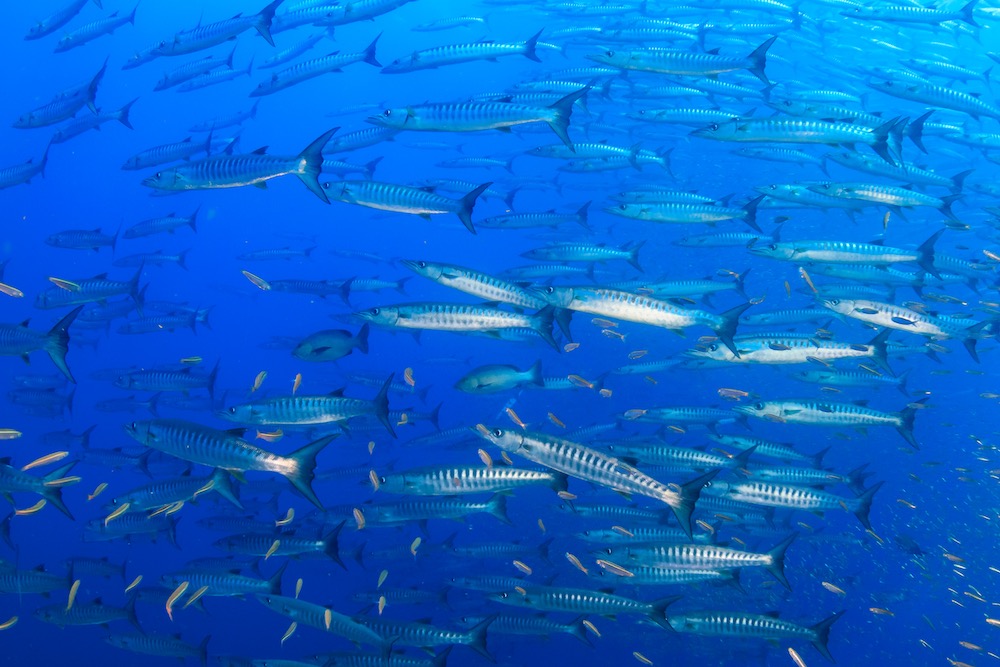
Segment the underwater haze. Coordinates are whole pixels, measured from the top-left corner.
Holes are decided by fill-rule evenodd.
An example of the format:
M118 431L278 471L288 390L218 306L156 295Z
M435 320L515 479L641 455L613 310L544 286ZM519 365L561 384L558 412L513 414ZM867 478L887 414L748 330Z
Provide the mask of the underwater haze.
M0 30L5 73L0 151L0 406L0 517L0 664L344 666L577 665L989 665L1000 658L1000 564L997 560L1000 377L994 367L1000 323L1000 109L993 72L1000 59L1000 6L993 0L962 2L819 0L579 0L258 0L42 0L8 5Z

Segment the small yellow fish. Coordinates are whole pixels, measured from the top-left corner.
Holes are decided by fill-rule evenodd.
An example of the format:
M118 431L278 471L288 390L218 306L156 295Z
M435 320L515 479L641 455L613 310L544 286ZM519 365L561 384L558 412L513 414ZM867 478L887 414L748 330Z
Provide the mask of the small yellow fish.
M786 293L786 297L791 297L792 292L791 287L789 281L785 280L787 281L784 281L784 286Z
M192 500L196 499L200 495L206 493L211 490L215 487L215 479L210 480L204 485L195 491L192 495Z
M404 380L407 385L411 387L415 387L414 372L412 368L408 367L404 371Z
M596 559L596 564L605 570L619 577L635 577L634 573L615 563L604 559Z
M612 390L605 388L601 388L598 393L603 398L608 398L612 396Z
M324 612L324 622L326 630L328 630L331 628L332 620L332 610L326 609Z
M642 349L644 350L637 350L633 351L628 354L628 358L631 360L637 360L643 357L648 354L648 350Z
M294 596L297 600L301 592L303 585L303 580L301 577L296 580L295 592Z
M264 279L248 271L243 270L242 273L250 282L263 291L267 291L271 290L271 285Z
M81 581L78 579L73 582L69 592L67 604L65 609L67 612L70 611L73 605L78 591L80 586Z
M578 375L571 374L566 377L574 385L582 388L593 389L595 385L593 383Z
M587 629L597 637L601 637L601 634L594 624L588 620L584 620L582 623Z
M195 591L188 599L183 606L182 609L185 609L189 606L193 604L198 600L208 591L209 588L206 584Z
M16 516L25 516L37 513L44 508L47 503L46 499L41 499L32 506L28 508L22 509L15 509L14 512Z
M823 581L822 586L827 590L840 596L846 596L847 592L835 585L827 581Z
M988 624L995 627L1000 627L1000 619L990 618L986 618L985 620L987 624Z
M547 416L551 423L561 428L566 428L566 424L561 420L552 412L548 412Z
M797 667L807 667L806 664L799 654L795 650L795 649L790 647L786 650L788 650L789 655Z
M816 288L807 271L803 267L799 267L799 273L800 277L804 280L814 294L818 294L818 289Z
M635 534L623 527L618 525L614 525L611 529L616 532L622 535L631 538L635 538Z
M994 261L1000 262L1000 256L996 253L985 249L981 252L988 258Z
M375 447L375 441L369 441L368 446L368 452L371 456Z
M280 547L280 540L274 540L264 556L265 562L272 555L277 552Z
M47 480L42 484L47 487L60 487L78 483L83 479L78 476L68 476L56 479Z
M265 432L258 430L256 432L256 438L270 443L277 442L283 438L283 429L277 429L270 432Z
M24 295L22 291L10 285L0 282L0 292L8 296L15 298L22 298Z
M505 412L510 420L521 428L526 430L526 425L517 414L511 407L505 408Z
M405 413L401 413L400 418L395 425L399 426L409 424L409 419L408 414L404 412Z
M202 357L198 356L191 356L180 359L180 363L186 365L195 365L199 364L203 361Z
M617 323L607 319L601 318L593 318L591 321L594 326L604 329L611 328L615 328L619 325Z
M900 498L901 499L897 499L897 503L898 503L910 509L916 509L916 506L908 501L904 499Z
M23 435L21 432L15 429L9 428L2 428L0 431L0 440L10 440L19 438Z
M749 396L749 392L741 390L729 388L720 388L718 391L718 395L723 398L731 400L740 400Z
M656 385L658 384L658 381L654 378L651 376L647 375L643 377L645 381L651 384Z
M481 448L476 451L480 459L487 468L493 468L493 461L490 454Z
M417 551L422 541L421 537L417 536L413 541L410 546L410 552L414 557L417 555Z
M635 659L641 663L647 665L651 665L655 664L651 660L638 651L634 651L632 654Z
M876 615L895 616L893 612L885 608L874 607L870 607L869 611Z
M250 391L252 393L256 392L261 386L263 382L267 376L267 371L261 370L256 376Z
M568 353L574 351L580 347L580 343L572 342L574 343L569 343L565 344L563 350Z
M531 575L533 571L531 567L519 560L514 560L513 564L518 570L527 575Z
M508 453L505 451L501 451L501 457L507 465L511 466L515 465L514 464Z
M891 213L890 211L886 211L885 215L884 213L882 224L883 224L883 232L887 231L888 224L890 219Z
M377 492L380 487L380 480L378 475L376 471L373 469L369 471L369 480L372 485L373 491Z
M127 512L130 505L129 503L124 503L124 504L115 509L114 511L105 518L103 522L105 527L113 520L118 517Z
M377 584L377 588L381 588L381 587L386 580L389 574L388 570L383 569L380 573Z
M578 499L576 495L564 490L560 490L557 494L560 499L567 500L573 500Z
M604 329L601 333L608 338L612 338L620 340L621 342L625 342L626 338L626 335L614 330L610 329Z
M15 625L19 621L18 616L15 615L6 621L0 624L0 631L8 629Z
M514 590L523 596L527 595L527 590L524 588L520 586L516 586L515 585Z
M283 519L277 520L275 522L276 527L286 526L291 523L294 518L295 514L294 509L290 507L287 511L285 516Z
M302 382L302 373L297 373L294 378L293 383L292 391L292 395L295 395Z
M385 595L381 595L378 600L378 615L382 615L383 612L386 605L386 599Z
M624 418L628 420L633 420L637 419L641 417L647 413L647 409L628 409L623 415Z
M80 290L80 286L78 284L71 281L61 279L53 277L49 277L48 280L58 287L67 291L76 292Z
M589 574L589 571L575 555L569 552L566 552L565 556L570 563L572 564L578 569L585 574Z
M540 517L537 521L538 526L540 530L543 534L547 532L546 527L542 519Z
M280 643L281 645L294 634L298 626L297 622L293 621L288 628L284 634L281 638Z
M140 584L143 578L143 575L139 575L125 588L124 593L127 594L136 587Z
M27 464L21 468L21 471L26 471L36 467L38 467L57 462L65 458L69 455L69 451L57 451L41 457Z
M189 586L189 581L183 581L171 594L168 598L165 605L166 612L171 621L173 620L172 614L174 603L182 596Z
M983 649L982 647L976 644L970 642L964 641L959 641L959 644L964 648L975 651L982 651Z

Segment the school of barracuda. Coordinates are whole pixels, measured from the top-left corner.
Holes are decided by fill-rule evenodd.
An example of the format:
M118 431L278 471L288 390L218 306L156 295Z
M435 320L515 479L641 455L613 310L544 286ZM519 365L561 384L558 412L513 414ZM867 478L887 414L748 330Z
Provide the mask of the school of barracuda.
M0 488L12 508L0 526L0 632L14 664L135 664L302 665L643 664L647 665L990 664L1000 657L1000 569L995 567L997 378L991 363L999 324L1000 112L990 74L1000 59L1000 4L831 0L568 1L278 0L226 18L224 4L78 0L40 3L6 58L36 73L50 98L4 95L9 118L0 179L7 220L36 244L6 242L0 273L0 347L8 384ZM99 184L58 218L35 209L65 198L69 179ZM129 34L155 28L158 40L139 48ZM38 147L32 157L11 153L25 136ZM169 6L175 22L143 18Z

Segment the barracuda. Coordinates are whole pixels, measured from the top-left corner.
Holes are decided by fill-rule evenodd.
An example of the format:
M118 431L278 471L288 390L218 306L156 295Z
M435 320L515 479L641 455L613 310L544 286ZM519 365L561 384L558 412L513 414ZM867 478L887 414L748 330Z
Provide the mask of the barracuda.
M142 511L151 510L180 502L186 502L194 499L203 493L215 492L240 509L244 508L237 498L228 473L218 469L211 476L198 478L184 477L154 482L135 489L115 497L105 508L110 511L127 503L129 511Z
M30 184L32 178L38 175L44 176L45 168L47 164L49 145L47 145L40 160L36 164L32 158L23 163L8 167L0 168L0 190L22 184Z
M830 153L823 157L846 167L871 174L892 178L909 184L947 187L955 194L961 192L966 177L971 174L973 170L966 170L949 177L940 175L932 171L923 169L912 163L904 162L897 166L873 158L869 156L848 152L842 153Z
M849 145L860 143L868 145L886 162L897 164L892 152L898 152L905 120L900 118L894 119L874 128L848 123L817 120L774 118L768 119L746 119L736 118L720 123L713 123L692 132L692 136L719 141L740 142L805 143L803 144Z
M940 86L928 83L887 80L874 80L867 82L869 86L891 96L937 107L965 113L977 120L982 116L996 119L1000 119L1000 109L994 105L986 102L974 95L951 87Z
M957 220L951 209L951 204L962 197L958 193L941 198L917 192L907 188L877 184L857 183L826 183L818 185L809 186L811 190L834 198L854 200L874 203L897 209L907 207L929 207L938 209L943 215L952 220Z
M869 515L874 494L883 486L881 482L868 489L858 498L847 498L809 487L763 481L750 482L725 482L713 483L706 493L724 496L733 500L758 506L809 511L826 511L844 509L855 514L866 530L872 530Z
M267 608L296 622L336 635L346 638L358 644L366 644L382 650L387 654L391 645L383 636L346 616L326 607L294 598L270 594L259 594L255 597Z
M305 497L316 506L322 509L322 505L311 487L317 455L338 435L325 436L287 455L279 455L255 446L240 437L245 429L234 429L230 431L221 431L190 422L165 419L133 422L124 426L126 433L140 443L167 454L188 461L236 473L251 471L273 472L282 475Z
M207 49L233 39L252 27L273 47L274 43L271 34L271 26L275 11L284 0L274 0L257 14L249 16L238 14L232 18L204 25L199 25L195 28L176 33L172 39L163 41L156 47L155 52L157 56L173 56L184 55Z
M409 500L392 503L385 503L365 506L363 512L368 525L391 526L414 522L425 522L431 518L450 519L461 519L470 515L480 513L489 513L505 524L512 525L506 511L506 496L497 493L489 501L483 502L469 501L449 498Z
M865 428L869 426L893 426L913 449L919 449L913 430L915 416L919 408L912 405L922 406L928 399L924 398L896 413L875 410L859 404L795 399L767 401L759 401L749 405L737 406L733 408L737 412L760 419L784 423L823 426L840 426L856 428Z
M125 170L138 170L182 160L186 160L203 151L207 154L211 152L211 136L207 136L204 144L193 142L191 137L187 137L184 141L154 147L136 154L127 159L121 168Z
M835 662L827 647L831 625L845 613L841 611L812 626L806 627L765 614L754 614L734 612L698 612L668 616L669 627L678 632L707 636L716 636L741 639L750 638L766 639L770 641L795 640L809 641L829 662Z
M753 449L747 449L740 454L732 457L696 449L644 443L635 445L621 444L608 445L609 452L631 463L653 466L678 466L690 470L702 471L720 469L736 469L745 468L749 458L753 453ZM668 423L680 423L669 419L664 421Z
M124 608L104 605L99 598L90 604L74 604L70 609L63 603L42 606L35 610L33 616L41 621L55 625L61 628L97 625L106 627L114 621L126 620L141 632L142 630L135 612L135 597L129 599Z
M973 26L978 26L974 17L974 10L978 0L971 0L959 8L951 10L944 10L931 7L905 5L853 6L839 13L843 16L858 20L885 22L897 24L911 23L938 26L943 23L953 21L962 21Z
M729 220L741 220L758 232L762 231L756 222L757 207L765 195L761 195L751 200L741 208L724 206L661 202L637 203L622 203L615 206L604 208L605 212L631 219L659 223L682 224L713 224L717 222Z
M298 537L294 535L267 533L245 533L225 537L215 541L214 546L226 552L264 558L267 554L294 557L311 554L324 554L346 571L346 567L340 559L338 536L344 525L343 520L331 531L320 539Z
M29 493L38 495L52 505L71 520L75 520L73 515L65 504L62 498L62 484L53 484L66 477L68 472L76 465L76 460L60 467L43 477L36 477L25 473L9 465L10 458L2 458L0 462L0 493L9 498L11 494L20 493Z
M496 614L490 628L490 633L495 634L541 637L547 638L554 634L568 634L589 646L594 647L587 635L589 631L583 622L585 618L581 617L568 623L562 623L540 616ZM486 617L464 617L463 621L471 623L481 622Z
M415 51L410 55L397 59L382 69L382 73L388 74L403 73L455 64L485 60L494 61L501 56L514 55L522 55L535 62L541 62L536 53L536 45L543 30L539 31L525 42L508 43L485 41L463 44L456 44Z
M915 250L910 250L871 243L862 243L842 241L806 241L776 242L768 244L756 244L748 248L752 254L779 260L801 263L808 262L843 264L887 265L897 263L915 263L935 277L940 277L934 263L934 244L945 230L940 230L930 237Z
M577 539L590 543L609 544L668 543L687 543L692 542L709 544L713 542L712 535L704 533L695 534L690 539L681 529L668 526L629 526L626 533L616 529L596 529L586 530L576 534Z
M970 325L963 320L959 325L955 320L945 319L893 304L869 300L855 299L828 299L821 301L824 307L844 316L879 326L904 331L937 339L952 338L960 339L974 360L979 361L976 346L977 341L986 335L986 330L990 325L989 321L978 322Z
M37 294L35 307L46 309L96 302L105 302L108 298L129 295L140 310L143 300L138 284L143 269L139 267L129 281L121 281L109 280L106 272L90 278L70 280L50 279L57 285Z
M753 482L766 482L793 485L797 487L808 486L817 486L821 487L842 484L856 492L864 493L863 481L873 473L866 473L867 463L845 474L835 473L829 470L795 466L763 467L752 467L744 472ZM716 485L721 489L725 489L725 485ZM838 505L838 509L843 509L845 505ZM743 502L753 502L748 499ZM723 491L730 498L727 491ZM844 499L845 503L850 499Z
M909 392L907 387L908 369L896 377L889 375L877 375L867 371L849 371L834 369L828 370L810 370L793 373L790 377L797 380L820 385L838 387L854 387L877 388L884 386L895 387L902 393L908 396Z
M66 361L66 356L70 339L68 330L83 308L82 304L66 315L48 331L44 333L28 328L28 319L19 324L0 324L0 356L19 356L27 363L32 352L43 350L48 354L53 363L70 382L76 383Z
M381 210L417 215L426 219L432 214L455 213L470 232L476 233L471 217L477 200L481 194L491 186L492 182L481 184L459 199L454 199L442 196L426 189L404 185L371 181L335 181L322 184L323 191L333 200Z
M544 586L522 586L524 593L519 591L497 593L487 596L491 600L505 604L545 612L549 611L593 615L613 616L617 614L632 613L645 615L652 621L666 628L665 608L680 597L671 597L651 602L644 602L609 593L573 588L560 588Z
M313 425L343 422L356 417L374 415L395 438L395 432L389 420L389 406L387 397L394 375L390 375L382 385L376 397L371 400L344 397L341 389L328 395L298 395L273 397L231 407L216 413L220 418L239 423L250 425Z
M544 227L556 227L564 223L573 222L588 230L590 229L588 222L588 212L591 202L588 201L573 213L560 213L553 210L544 212L514 213L488 217L480 221L480 226L493 229L520 229Z
M553 306L578 312L583 312L613 319L622 320L660 327L681 333L685 327L699 325L709 327L735 355L740 356L733 341L740 315L753 304L748 303L733 308L718 315L695 309L685 309L668 302L634 294L629 292L602 288L572 287L553 287L539 288L535 291L548 300Z
M12 127L23 129L48 126L73 117L86 105L94 114L98 113L96 106L96 94L107 68L107 59L104 64L94 77L86 83L75 86L58 94L48 103L20 116Z
M357 313L357 317L377 325L399 329L448 331L463 333L480 333L499 338L503 330L528 329L534 331L556 350L560 349L552 335L554 310L550 305L533 315L505 311L494 308L442 303L425 303L378 307Z
M57 575L49 573L39 566L39 568L28 570L18 570L11 568L0 568L0 593L20 595L27 594L40 594L47 595L51 593L69 588L71 584L66 575Z
M135 15L138 5L137 3L129 15L119 17L117 10L109 17L86 24L75 30L64 35L59 41L54 49L56 53L64 52L83 45L99 37L112 34L116 29L126 24L134 24Z
M619 247L609 246L603 243L596 244L584 243L561 243L534 249L521 253L522 257L535 260L555 262L604 262L612 260L624 260L641 272L644 272L638 260L638 253L647 241L643 240L637 243L628 242Z
M118 377L114 382L115 386L125 389L154 392L171 391L186 392L195 389L206 389L210 397L214 398L214 391L219 365L218 361L209 374L196 373L192 367L185 368L181 370L138 370L128 372Z
M723 73L741 70L747 70L767 85L771 85L765 73L767 51L778 37L772 37L760 45L746 57L741 58L721 55L712 52L694 53L689 51L662 49L640 49L617 52L612 50L607 50L599 54L587 54L590 60L622 69L665 74L711 77Z
M399 130L461 132L495 129L509 131L512 126L536 122L546 122L564 144L572 150L573 144L568 135L568 129L574 103L589 91L589 86L569 94L547 107L497 102L479 102L426 104L386 110L379 115L368 117L370 123Z
M39 39L53 33L71 21L90 0L72 0L68 5L46 18L38 21L30 28L28 34L23 38L26 40L32 40ZM94 0L94 4L102 9L101 0Z
M319 137L295 157L267 155L264 148L249 154L235 155L229 154L207 158L162 171L142 181L143 185L156 189L174 191L231 188L252 185L265 189L267 180L290 174L296 175L308 189L325 202L330 203L327 195L319 183L318 177L321 172L323 159L322 150L338 128L333 128Z
M231 571L233 563L227 559L227 570L219 572L211 572L193 569L185 569L178 572L163 575L160 579L162 585L172 590L187 580L190 590L197 590L206 587L204 596L221 597L238 597L261 594L281 595L281 579L290 561L285 561L272 576L266 579L241 574Z
M841 319L828 310L821 307L810 308L786 309L745 315L739 319L741 326L770 326L774 327L813 323L822 323L829 322L833 319Z
M861 344L822 340L813 335L785 334L735 337L734 341L738 354L716 343L711 343L704 347L691 350L687 353L690 357L742 364L790 364L813 363L817 360L825 362L840 359L870 359L888 372L892 372L888 364L886 342L891 331L884 330L866 344Z
M769 551L758 553L743 551L721 546L701 544L633 545L624 545L606 548L601 553L612 558L624 558L624 562L618 560L626 569L632 563L644 566L668 569L726 570L750 567L760 567L766 570L787 589L792 590L784 572L785 555L789 546L798 535L793 533Z
M496 661L487 649L487 630L497 616L492 615L479 622L476 626L465 630L452 630L440 628L421 622L410 623L388 620L383 618L366 616L358 616L353 619L381 637L391 638L390 646L411 646L427 648L444 645L466 645L492 662Z
M183 659L190 658L200 660L200 664L207 665L208 659L208 653L207 649L210 636L206 636L198 646L193 646L176 637L139 634L111 634L105 638L105 642L115 647L136 653L161 657L173 657Z
M298 63L280 71L273 73L271 79L260 83L250 94L251 98L273 94L292 86L327 73L341 72L343 67L355 63L362 62L381 68L381 64L377 59L375 51L380 34L361 52L341 54L334 52L322 57Z
M724 446L742 450L753 448L757 455L793 463L808 465L815 467L820 467L825 450L816 455L809 455L797 451L792 444L767 440L755 437L744 436L710 434L706 437L711 441Z
M679 486L667 486L617 459L572 441L532 432L519 433L498 428L489 429L480 424L476 428L482 438L508 452L513 453L563 474L604 486L620 493L642 495L656 499L671 507L681 527L687 534L691 535L691 516L702 488L718 471L708 473Z
M652 123L675 124L697 127L704 127L712 123L723 123L739 117L740 113L723 109L670 108L666 109L650 109L625 113L626 117L634 120Z
M425 467L379 476L379 489L391 493L413 495L460 495L479 493L497 493L527 486L547 486L556 491L565 490L567 486L566 476L559 473L505 467L501 468L492 468L468 466L464 467Z

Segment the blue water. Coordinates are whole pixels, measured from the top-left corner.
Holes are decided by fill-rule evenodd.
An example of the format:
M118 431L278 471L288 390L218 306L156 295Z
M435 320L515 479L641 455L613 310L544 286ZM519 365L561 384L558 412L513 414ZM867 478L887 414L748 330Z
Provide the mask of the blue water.
M23 291L23 299L1 296L0 320L46 330L67 312L32 307L51 277L75 281L102 273L126 281L134 269L113 267L113 259L137 252L188 252L186 270L170 264L142 269L146 300L210 309L209 326L140 335L119 334L120 317L103 330L72 328L68 362L79 384L58 387L73 403L42 417L8 401L0 411L0 425L24 434L1 447L16 468L62 447L45 444L44 434L95 427L89 447L143 453L121 426L154 414L99 411L101 400L151 396L114 387L111 369L177 367L182 358L201 357L196 374L220 363L215 403L184 411L161 403L157 416L231 429L212 409L249 401L255 376L268 374L252 397L287 395L301 373L300 393L374 397L381 379L407 373L427 397L390 392L390 408L409 413L395 440L378 424L351 426L319 456L315 491L325 506L343 512L342 569L321 554L290 560L281 587L344 614L379 614L351 596L374 589L386 570L386 588L441 592L455 576L523 576L526 584L609 590L643 601L681 594L668 613L714 610L767 613L808 626L845 609L830 633L829 650L841 665L991 663L998 573L994 563L996 395L992 333L986 328L976 364L956 340L941 340L940 363L919 352L890 360L897 374L909 369L910 398L893 390L846 388L838 395L789 379L787 371L820 366L754 366L607 376L608 397L584 387L569 391L513 390L479 397L454 390L456 380L485 363L524 368L541 359L544 376L594 379L629 363L629 352L649 351L641 360L682 358L710 330L694 325L683 338L663 329L622 321L608 335L584 312L573 316L574 349L558 353L542 341L514 342L431 331L416 339L373 326L367 353L315 365L265 345L275 337L302 338L321 329L360 330L354 312L385 305L425 301L477 304L482 301L413 276L405 291L354 292L349 300L260 291L241 272L272 279L407 278L399 258L450 262L492 274L530 263L519 254L555 240L619 245L642 240L642 275L620 260L597 266L597 281L691 279L750 270L746 291L758 310L811 306L814 300L796 265L758 258L741 247L690 249L673 243L685 234L750 230L738 219L713 226L642 223L603 213L613 194L651 183L744 203L759 185L827 180L902 184L829 164L829 178L817 168L733 156L736 145L689 137L690 126L640 124L621 115L631 109L712 106L706 99L630 100L630 85L665 85L669 76L633 72L571 116L571 139L672 151L672 173L650 166L578 175L524 152L559 140L540 122L510 132L400 133L394 141L331 157L361 164L379 157L377 181L417 185L435 177L523 186L514 199L515 211L572 211L591 200L589 227L467 232L453 214L419 217L318 200L290 175L270 181L266 190L249 187L158 196L140 182L156 170L122 171L122 162L139 151L192 136L189 126L250 108L249 91L275 69L191 93L152 90L164 72L208 54L225 58L235 42L237 70L274 52L252 29L208 51L120 69L129 56L184 29L261 9L243 0L204 3L143 0L132 25L65 54L51 53L63 30L38 41L22 40L31 24L62 5L47 1L6 7L0 31L6 73L1 117L13 120L108 65L96 106L111 111L136 98L129 130L115 121L50 149L45 176L2 191L4 282ZM786 564L790 593L763 572L747 567L741 577L745 594L726 586L638 587L601 570L577 533L615 524L573 516L549 488L518 489L507 498L512 526L485 515L358 530L350 508L403 499L373 490L366 476L432 465L480 465L480 446L496 461L501 453L473 436L456 445L406 445L436 428L408 416L441 406L440 429L488 424L517 429L505 412L508 407L532 430L560 436L635 409L674 406L732 407L718 389L735 388L766 399L870 400L873 408L895 412L924 395L930 399L916 417L917 451L886 426L863 431L754 421L721 426L723 432L789 442L809 454L831 447L823 464L841 473L865 464L883 486L874 499L869 534L849 512L776 512L778 528L758 534L710 511L695 513L728 546L764 551L796 531ZM360 62L262 99L255 118L216 136L239 136L237 154L267 146L269 153L292 156L331 127L340 135L366 127L369 113L426 102L453 102L594 64L584 57L607 45L601 39L564 34L539 51L540 63L518 56L395 75ZM104 557L125 567L123 578L80 574L76 603L126 604L125 586L141 575L144 588L196 558L224 556L212 543L226 534L198 526L198 520L235 512L212 492L179 510L176 545L166 538L87 542L85 523L109 515L105 502L151 480L140 472L80 462L71 472L82 479L63 491L73 522L50 507L11 520L12 549L0 545L0 558L23 571L39 565L61 575L74 557ZM935 32L918 25L848 21L835 5L805 1L803 28L781 32L768 57L767 74L779 94L817 88L862 96L867 111L914 118L932 107L869 91L859 65L898 67L905 58L939 59L982 72L997 46L991 15L978 12L979 30L953 22ZM416 0L370 20L340 26L302 58L363 49L377 34L382 65L420 48L484 39L514 42L571 27L604 28L645 18L672 18L684 24L766 22L781 14L758 9L677 11L654 2L596 14L594 3L484 5ZM488 633L489 650L499 664L632 664L634 651L657 665L788 665L790 646L811 666L825 661L808 643L708 637L666 631L631 613L612 619L585 614L601 633L590 648L568 636L534 637ZM289 622L253 600L210 596L203 612L177 604L170 621L162 602L137 602L139 623L151 637L176 634L195 646L210 634L209 658L304 659L322 652L355 650L348 641L302 624L282 645ZM127 623L61 629L32 617L41 605L65 603L70 581L47 599L31 594L0 595L0 622L17 615L18 622L3 632L3 664L173 664L173 658L137 656L106 644L107 633L133 633ZM988 153L944 139L938 129L926 132L927 155L905 140L903 158L945 176L973 168L951 227L936 245L939 252L982 263L996 247L990 190L998 169ZM883 235L884 206L871 206L852 219L837 210L761 210L757 221L769 233L777 216L788 216L781 238L870 241ZM293 508L296 536L318 537L313 507L277 476L250 472L240 497L253 517L273 523ZM535 612L490 602L484 593L451 589L443 603L388 604L381 616L462 629L468 617ZM186 228L93 251L50 247L47 236L68 229L100 229L109 234L145 219L199 209L196 232ZM962 283L929 286L927 309L983 321L995 314L994 271L985 270L975 292ZM931 207L891 211L884 243L913 248L948 221ZM459 559L443 542L455 533L455 545L551 542L548 561L532 550L520 557L533 571L526 577L508 559ZM55 127L2 130L3 165L39 159ZM570 490L581 502L662 509L652 498L626 499L608 489L571 479ZM18 375L57 375L43 351L26 366L15 356L0 360L8 391ZM285 454L338 427L305 431L288 428L275 444L246 435L256 445ZM770 35L731 37L709 31L704 47L742 56ZM460 156L515 158L513 170L447 169L437 163ZM960 125L968 132L995 133L995 120L938 109L931 121ZM487 24L432 33L412 31L414 25L459 15L490 17ZM660 434L670 444L713 449L702 427L668 428ZM839 341L867 342L875 333L853 319L825 324ZM315 248L307 257L273 261L238 260L246 251ZM103 11L87 3L66 30L133 6L105 0ZM156 452L149 467L157 481L182 474L186 465ZM734 291L685 305L719 313L744 301ZM763 101L717 98L716 104L761 118L771 115ZM932 82L993 99L992 85L930 76ZM306 26L274 35L281 49L323 28ZM492 198L477 203L472 220L506 212L503 202ZM448 665L485 664L485 658L456 645ZM652 425L627 423L607 438L656 433ZM698 474L648 469L657 479L680 483ZM762 88L747 72L728 72L718 79ZM267 577L288 558L273 555L258 566ZM843 147L784 144L818 156ZM927 339L897 331L891 340L919 346ZM921 301L910 288L899 288L895 303ZM38 497L15 493L13 507L27 509ZM585 561L588 577L566 562L567 551ZM376 378L373 386L348 379L359 372ZM67 449L69 461L85 456L78 442ZM409 657L428 657L419 648L396 646ZM552 611L549 617L568 623L576 615ZM618 50L671 44L631 42ZM254 482L281 490L275 501ZM376 254L379 264L349 255Z

